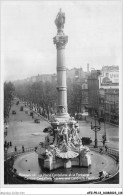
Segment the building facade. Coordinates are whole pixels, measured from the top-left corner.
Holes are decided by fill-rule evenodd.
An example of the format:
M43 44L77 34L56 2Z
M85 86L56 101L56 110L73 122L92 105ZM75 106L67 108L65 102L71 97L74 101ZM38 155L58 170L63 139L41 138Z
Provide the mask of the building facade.
M88 111L91 116L95 116L94 115L96 112L98 115L99 102L99 82L98 78L99 74L97 70L93 70L92 69L91 74L88 78Z
M118 125L119 123L119 67L117 66L104 66L103 68L102 66L101 74L99 77L99 113L100 117L104 116L104 117L107 122L113 123Z
M82 112L84 112L88 111L89 98L88 91L88 85L87 80L84 81L86 82L82 84L82 95L81 108Z
M119 123L119 89L109 89L105 91L105 117L107 121L118 125Z
M110 88L117 89L119 88L119 67L117 66L103 66L101 71L101 75L99 77L99 88L103 88L108 89Z

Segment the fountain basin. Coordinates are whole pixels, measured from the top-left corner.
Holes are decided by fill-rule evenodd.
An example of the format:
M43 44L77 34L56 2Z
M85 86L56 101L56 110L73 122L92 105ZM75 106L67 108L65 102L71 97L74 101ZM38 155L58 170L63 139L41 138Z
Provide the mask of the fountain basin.
M61 159L59 159L60 165L60 166L53 170L44 169L42 166L41 159L38 158L38 154L34 152L33 152L19 156L16 158L14 163L13 168L17 170L17 174L25 179L30 181L30 180L35 183L37 180L37 183L42 183L42 182L46 183L50 182L57 183L86 183L84 182L91 183L92 181L96 181L99 177L99 172L104 171L108 172L113 177L118 171L118 166L116 162L113 158L109 156L104 154L102 155L97 152L93 151L89 151L92 159L92 165L87 168L88 167L79 167L77 164L78 161L72 161L72 167L70 168L65 169L63 164L61 163Z

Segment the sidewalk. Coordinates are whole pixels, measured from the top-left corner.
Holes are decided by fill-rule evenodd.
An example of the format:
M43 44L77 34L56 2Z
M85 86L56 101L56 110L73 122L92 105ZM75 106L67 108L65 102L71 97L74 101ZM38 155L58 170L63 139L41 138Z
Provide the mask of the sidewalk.
M94 117L88 116L87 115L86 120L87 122L91 122L91 120L94 120ZM106 121L105 123L113 126L119 127L120 126Z
M48 122L50 124L49 120L39 113L33 110L32 111L28 105L27 104L27 109L28 107L29 111L31 111L36 114L36 115L40 117L44 120ZM24 107L25 107L25 106L24 105Z

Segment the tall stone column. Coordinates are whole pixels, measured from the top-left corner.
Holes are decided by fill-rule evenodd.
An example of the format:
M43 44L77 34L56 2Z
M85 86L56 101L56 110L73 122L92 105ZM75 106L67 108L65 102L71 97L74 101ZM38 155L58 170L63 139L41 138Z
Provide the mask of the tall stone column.
M69 116L67 108L67 92L66 77L66 73L65 56L65 47L68 41L68 36L65 35L63 31L65 20L65 15L60 9L59 13L57 15L55 22L56 25L58 30L57 31L57 35L52 39L54 40L54 44L56 44L57 54L57 91L58 95L57 100L57 118L69 118Z

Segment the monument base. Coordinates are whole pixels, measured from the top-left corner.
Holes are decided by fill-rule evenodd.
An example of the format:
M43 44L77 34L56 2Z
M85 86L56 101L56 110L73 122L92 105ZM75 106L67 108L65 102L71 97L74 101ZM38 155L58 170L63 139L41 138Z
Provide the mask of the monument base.
M64 125L66 122L69 127L71 125L77 123L74 118L75 117L69 117L71 116L67 113L64 115L57 115L53 117L50 121L51 123L51 125L54 129L56 126L60 126L59 127Z
M86 153L90 151L88 147L82 145L82 141L80 137L79 136L79 125L77 121L72 117L68 116L70 115L66 113L61 113L61 115L57 115L52 118L51 124L52 128L49 130L48 134L45 138L45 141L40 148L38 148L37 152L44 168L50 170L56 169L62 167L66 168L70 168L73 166L85 167L89 167L91 164L91 159L89 155Z
M39 154L38 156L39 160L43 163L41 163L43 166L43 168L50 170L50 171L61 167L67 168L71 168L73 166L85 167L89 168L87 167L91 166L91 159L89 155L85 155L87 156L84 158L80 155L78 157L71 159L62 159L57 157L53 158L55 157L49 157L45 159L45 158L43 159L42 155Z

